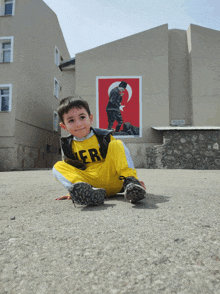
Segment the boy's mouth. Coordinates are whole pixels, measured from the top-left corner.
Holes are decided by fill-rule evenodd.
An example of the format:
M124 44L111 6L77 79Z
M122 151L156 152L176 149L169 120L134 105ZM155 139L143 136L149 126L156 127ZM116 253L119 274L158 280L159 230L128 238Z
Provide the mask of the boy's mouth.
M75 130L77 131L81 131L85 129L83 128L81 129Z

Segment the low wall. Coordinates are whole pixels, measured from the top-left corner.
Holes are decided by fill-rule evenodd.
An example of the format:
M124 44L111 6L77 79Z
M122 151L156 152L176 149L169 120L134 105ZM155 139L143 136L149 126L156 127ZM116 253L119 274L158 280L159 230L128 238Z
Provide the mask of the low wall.
M154 147L147 148L147 153L146 168L151 169L155 169L159 168L163 169L179 169L216 170L220 169L220 130L188 130L190 131L182 130L173 130L171 131L163 131L163 145L154 146Z
M134 165L135 168L145 168L146 164L146 148L151 147L154 145L150 143L125 143L125 144L128 148L130 152L130 154L132 158Z
M17 145L17 163L16 170L35 169L48 168L52 168L55 163L60 160L61 160L61 154L59 153L59 149L54 147L55 146L47 145L51 148L47 150L46 146L45 146L40 149L22 145Z
M0 172L2 171L6 171L13 170L16 166L16 157L15 148L13 147L6 147L4 148L0 148Z

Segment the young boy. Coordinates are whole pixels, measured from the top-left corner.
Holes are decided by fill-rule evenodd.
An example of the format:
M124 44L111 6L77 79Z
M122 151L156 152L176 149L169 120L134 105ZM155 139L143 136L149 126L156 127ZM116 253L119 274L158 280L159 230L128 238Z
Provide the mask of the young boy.
M72 201L82 205L100 205L104 203L104 198L118 193L124 188L125 193L124 196L132 203L136 203L145 198L146 194L144 183L139 182L129 151L125 144L120 140L116 140L112 135L113 130L108 130L91 127L93 120L93 116L90 112L89 106L87 102L79 97L67 97L61 101L57 111L61 121L59 126L70 133L70 136L61 138L61 148L63 157L63 161L59 161L54 165L53 170L54 177L68 189Z

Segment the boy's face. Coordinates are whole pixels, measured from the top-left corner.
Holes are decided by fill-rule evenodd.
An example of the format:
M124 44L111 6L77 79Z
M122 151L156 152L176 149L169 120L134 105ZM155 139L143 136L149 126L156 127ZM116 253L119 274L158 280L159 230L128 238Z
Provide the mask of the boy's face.
M90 126L92 125L93 121L93 116L91 113L90 117L84 107L79 109L77 108L73 108L63 115L63 119L64 123L62 122L61 121L60 126L74 136L81 138L89 134L90 132Z

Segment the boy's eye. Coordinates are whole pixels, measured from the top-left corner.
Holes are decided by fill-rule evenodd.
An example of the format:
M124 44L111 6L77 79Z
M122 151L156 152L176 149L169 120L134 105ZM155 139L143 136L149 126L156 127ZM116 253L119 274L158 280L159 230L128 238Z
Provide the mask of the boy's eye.
M74 120L72 119L68 121L70 122L68 123L74 122Z
M86 116L81 116L80 119L84 119L85 117Z

